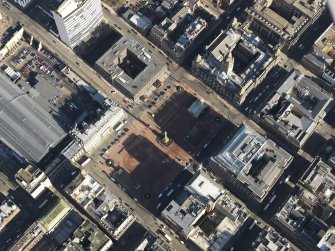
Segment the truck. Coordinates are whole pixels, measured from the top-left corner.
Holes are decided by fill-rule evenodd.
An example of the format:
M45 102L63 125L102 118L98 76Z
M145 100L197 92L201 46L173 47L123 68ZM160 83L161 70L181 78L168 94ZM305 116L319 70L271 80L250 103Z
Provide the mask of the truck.
M166 238L169 243L173 240L172 239L168 234L165 234L164 237Z

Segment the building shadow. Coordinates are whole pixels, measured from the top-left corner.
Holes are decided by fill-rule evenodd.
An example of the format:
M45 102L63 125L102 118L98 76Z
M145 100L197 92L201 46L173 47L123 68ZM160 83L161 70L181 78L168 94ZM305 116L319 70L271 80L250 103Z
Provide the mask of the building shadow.
M174 155L179 154L173 149L173 145L169 146L166 153L146 138L139 135L131 134L123 143L123 148L120 152L126 152L127 156L123 158L123 162L115 161L119 164L111 174L116 181L129 194L135 198L139 203L150 211L154 212L159 202L162 208L169 203L173 196L158 196L169 190L167 188L177 187L181 188L191 177L190 173L180 176L184 168L174 156ZM176 193L180 189L174 189ZM126 170L131 168L133 170Z
M147 232L147 230L140 224L136 222L134 222L126 231L121 237L120 239L116 241L111 250L116 251L121 251L136 250L136 249L140 244L143 240Z
M313 157L315 157L319 155L319 153L323 151L327 144L327 140L321 135L318 132L314 131L313 133L303 146L303 148L302 149L307 153Z
M121 38L121 34L116 31L109 25L105 23L101 23L93 32L90 37L87 41L83 41L74 49L75 53L91 66L94 66L95 62L109 49Z
M162 130L167 132L169 138L191 155L198 160L204 150L212 149L212 143L215 139L214 145L218 145L235 127L233 123L225 119L222 115L218 113L209 106L206 106L202 111L197 113L197 108L194 108L194 102L198 102L200 103L198 99L190 93L183 91L182 93L178 92L175 93L169 98L178 106L174 115L162 126ZM188 108L193 107L192 110ZM196 112L192 113L191 110ZM199 103L197 107L200 107Z

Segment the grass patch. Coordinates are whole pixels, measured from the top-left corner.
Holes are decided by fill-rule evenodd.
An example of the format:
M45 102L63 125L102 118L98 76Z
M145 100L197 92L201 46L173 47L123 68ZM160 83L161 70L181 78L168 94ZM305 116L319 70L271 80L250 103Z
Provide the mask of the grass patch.
M209 111L209 107L208 106L199 114L198 119L200 119L204 118Z
M192 98L187 102L186 103L185 108L188 109L197 99L197 98L192 96Z
M193 127L185 137L185 141L194 148L196 148L206 139L209 134L209 130L207 130L200 122Z
M159 107L155 113L154 120L156 124L160 127L162 127L176 114L178 106L172 100L168 100Z

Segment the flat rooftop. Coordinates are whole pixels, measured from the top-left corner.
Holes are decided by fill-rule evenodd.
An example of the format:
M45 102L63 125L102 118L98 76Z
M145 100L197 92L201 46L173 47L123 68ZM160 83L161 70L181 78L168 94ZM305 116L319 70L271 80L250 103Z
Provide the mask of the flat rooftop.
M193 226L200 217L205 214L206 205L204 204L192 195L187 195L186 193L184 197L183 195L178 201L172 200L168 206L163 210L162 215L166 218L178 225L185 236L187 236L192 232Z
M273 229L269 227L264 227L255 240L255 249L258 250L286 250L290 251L297 250L292 248L292 244Z
M311 205L308 203L310 199L309 198L314 194L309 193L305 190L299 195L294 195L290 196L280 211L276 215L276 220L280 222L288 231L290 231L298 237L296 238L301 238L301 242L308 243L305 245L311 246L315 246L321 239L328 229L328 227L326 223L316 216L314 214L315 210L311 210L318 205Z
M20 209L16 206L14 202L8 199L6 199L0 202L0 229L4 229L4 228L20 211Z
M332 100L331 95L326 92L320 87L310 79L301 74L297 71L294 71L286 80L280 87L276 92L282 96L285 96L285 98L305 115L313 120L319 116L319 113L323 111L329 104Z
M0 135L1 139L23 157L30 161L37 163L48 153L49 149L56 146L66 134L49 113L48 113L38 104L34 101L8 78L2 73L0 73Z
M280 128L280 132L294 139L302 145L308 138L317 126L318 122L324 118L333 100L332 96L325 91L310 79L305 77L299 71L293 71L290 75L277 91L275 95L269 100L263 109L261 115L263 119L271 124L275 124Z
M103 250L103 248L107 248L111 247L113 243L108 236L105 235L97 226L90 222L91 221L85 220L80 226L80 227L75 230L72 236L68 239L66 244L64 245L67 247L71 250L77 248L81 250L82 249L87 249L92 251L96 251Z
M50 232L50 237L60 245L62 245L73 233L80 225L83 221L81 217L76 211L72 210L72 211L68 213L60 223L53 230L51 234Z
M65 18L75 11L88 1L92 1L90 0L64 0L61 5L57 8L56 12L62 17Z
M292 156L284 150L276 145L273 141L265 138L247 125L242 125L239 130L226 146L216 155L212 158L213 161L236 177L240 182L245 184L254 194L258 198L262 200L280 177L292 159Z
M257 0L255 4L247 10L248 14L254 18L258 19L262 23L270 28L285 39L289 39L295 37L296 34L300 32L307 23L316 15L317 15L324 5L319 1L315 0L309 1L273 0L271 4L267 4L268 0ZM286 4L281 4L284 2Z
M112 81L117 83L120 85L130 93L135 96L140 90L146 86L147 82L151 80L152 77L166 67L164 62L159 61L148 49L134 40L129 36L124 36L115 44L101 57L96 61L96 65L106 73L111 76Z
M189 237L195 244L203 250L210 250L215 251L224 250L226 244L236 233L244 224L249 215L247 208L242 204L227 191L224 191L224 193L219 199L215 205L215 207L212 211L208 213L197 223Z
M52 12L56 10L62 3L65 0L42 0L38 2L37 5L41 10L45 11L48 15L52 17Z
M49 212L42 217L38 222L44 227L47 232L48 232L54 228L72 209L72 207L66 203L63 199L60 199Z
M199 170L188 183L185 188L185 189L193 195L197 197L205 203L209 201L215 202L224 192L224 191L223 187L218 184L204 172L201 170Z
M262 41L254 35L246 33L243 34L236 30L230 29L221 33L208 47L203 55L198 57L196 60L197 65L204 70L210 72L210 75L216 78L217 82L222 83L222 85L228 85L227 81L237 90L243 93L242 89L250 91L249 87L254 83L256 78L260 76L263 71L274 61L274 57L272 55L265 47ZM231 68L233 70L227 70Z
M95 198L104 191L104 187L100 184L93 178L89 175L87 174L83 177L80 173L68 186L66 190L70 195L73 199L77 201L77 203L84 207L84 208L88 206L92 201Z
M335 227L331 227L326 233L317 245L320 250L334 250L335 248Z
M35 166L30 164L24 170L23 168L19 170L17 174L21 179L23 181L29 185L32 181L42 174L42 171Z
M335 59L335 43L334 39L335 35L335 25L333 24L331 24L321 36L315 41L314 46L321 50L324 53L334 59Z
M327 164L320 159L306 174L304 178L302 178L302 182L304 186L316 195L322 200L327 202L331 206L335 208L335 193L334 188L335 180L335 176L332 172L332 168Z

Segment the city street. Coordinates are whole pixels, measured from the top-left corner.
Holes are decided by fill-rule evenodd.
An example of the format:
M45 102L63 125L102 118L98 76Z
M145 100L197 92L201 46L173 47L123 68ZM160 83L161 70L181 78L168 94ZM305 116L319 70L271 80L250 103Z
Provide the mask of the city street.
M17 187L16 189L10 192L8 197L21 209L21 212L11 221L6 225L5 230L0 235L0 244L1 242L0 250L8 250L11 245L12 244L10 240L17 239L21 238L28 227L29 227L37 220L41 217L42 213L48 210L48 208L52 207L56 201L57 197L53 193L49 191L45 191L36 201L21 187Z
M87 166L84 166L84 169L91 175L101 184L105 186L117 197L131 210L134 211L139 220L139 223L143 225L150 232L156 234L157 230L163 228L160 226L165 226L165 223L158 219L148 211L142 207L139 203L135 202L128 194L119 187L98 167L94 168L87 168ZM169 234L172 239L171 244L176 250L181 251L188 249L174 236L176 235L171 233Z
M258 113L260 110L273 95L280 86L285 79L288 74L288 72L279 66L275 66L267 75L261 83L253 90L251 92L243 103L240 108L241 112L248 116L252 117L254 113Z
M0 5L0 10L7 12L12 18L14 23L17 22L21 23L29 34L32 34L34 38L41 42L49 51L60 58L70 69L76 73L85 81L97 89L104 92L108 96L110 97L121 106L125 106L123 99L123 95L117 92L111 95L111 91L116 91L108 82L104 80L88 65L69 48L33 20L18 9L13 7L8 11L4 6ZM104 14L109 24L120 27L118 31L122 34L126 33L130 26L117 16L115 12L104 9ZM147 40L139 34L132 33L140 43L147 44ZM167 62L167 61L163 56L159 54L158 49L155 51L155 56L161 60ZM138 111L133 111L134 115Z
M8 9L0 4L0 9L11 17L14 23L18 22L25 28L26 32L30 34L46 48L66 64L69 68L90 85L102 92L126 111L127 117L124 122L122 131L114 133L103 142L90 157L91 161L89 165L84 165L82 168L123 202L126 207L134 213L137 221L116 244L117 250L125 250L131 248L149 233L161 237L163 229L172 239L169 244L177 251L189 250L180 237L161 220L161 211L175 198L183 191L185 185L190 179L194 170L187 170L193 168L192 159L176 159L180 168L174 177L167 181L167 186L163 185L163 180L160 184L164 189L155 187L146 181L154 191L150 191L150 195L156 192L151 206L145 207L140 194L145 190L143 184L139 186L142 190L136 191L136 184L129 189L118 180L117 171L106 174L105 170L106 159L113 159L119 168L123 163L114 156L121 155L120 160L137 161L150 167L157 165L163 166L162 162L145 162L154 151L147 153L138 149L142 147L147 150L151 144L135 145L136 140L146 141L155 127L162 131L154 122L147 123L142 115L155 117L149 107L158 108L164 98L160 99L164 95L160 93L164 87L175 88L180 86L224 117L229 123L213 134L206 146L192 155L200 163L205 163L214 153L228 142L241 124L248 123L266 137L272 140L293 156L292 162L258 208L253 205L247 205L252 212L247 222L247 227L244 232L234 237L239 239L233 245L236 250L245 250L251 246L253 241L261 231L261 227L269 225L274 216L283 205L294 189L295 185L309 167L313 159L312 155L304 149L298 150L269 130L262 128L254 122L261 109L285 80L291 70L296 68L309 76L315 76L297 63L311 47L314 41L329 24L327 14L309 30L289 52L290 58L281 53L277 65L271 69L264 79L249 95L240 107L236 107L226 100L218 95L209 87L190 73L190 66L193 58L203 51L204 45L208 45L222 29L228 28L229 22L233 17L241 16L244 9L250 5L252 0L242 2L239 8L230 13L221 15L223 25L215 29L213 33L201 42L182 66L172 63L161 50L154 46L143 36L133 29L107 5L103 4L103 12L106 23L122 35L126 34L152 50L154 57L168 65L169 69L161 85L148 94L147 101L136 104L125 97L100 76L96 72L92 67L47 30L17 8L12 7ZM1 250L7 250L11 240L20 238L28 227L39 218L44 211L58 198L52 192L47 192L35 200L20 187L9 192L9 197L22 210L17 218L11 221L4 232L0 236ZM322 128L327 131L327 141L333 137L332 127L324 123ZM128 139L127 144L121 145L121 150L115 147L116 142L123 144L122 136ZM186 151L188 158L192 154L178 144L179 152ZM163 172L156 176L166 177L173 171L165 171L165 176ZM124 156L120 153L128 149L130 158ZM324 141L320 141L317 151L318 154ZM121 169L128 175L133 170ZM159 137L152 133L154 141ZM137 129L142 130L143 134L138 133ZM131 131L133 125L137 130ZM68 175L65 180L73 178ZM59 188L65 184L60 183ZM136 158L139 154L142 158Z

